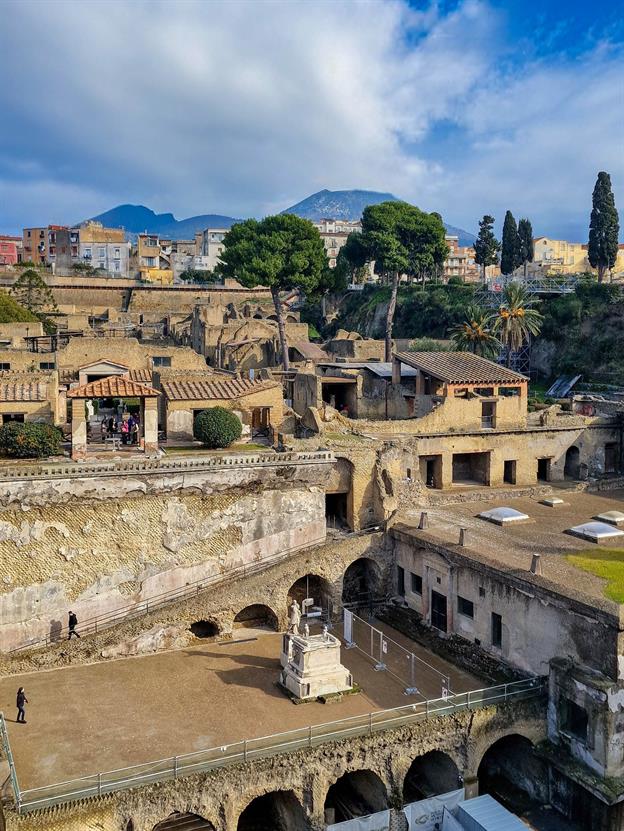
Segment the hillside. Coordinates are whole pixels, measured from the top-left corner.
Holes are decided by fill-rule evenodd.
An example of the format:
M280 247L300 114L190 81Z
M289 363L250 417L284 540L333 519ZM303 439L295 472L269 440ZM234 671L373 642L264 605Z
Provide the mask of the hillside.
M325 219L359 220L366 206L386 201L398 201L398 197L390 193L362 190L354 190L332 191L325 189L308 197L283 211L281 213L291 213L313 221ZM464 230L445 223L447 234L459 236L459 245L470 246L475 242L475 236Z
M145 232L158 234L176 240L193 238L195 233L209 227L216 228L230 228L237 220L231 217L215 214L200 215L177 221L172 213L157 214L146 206L125 204L114 208L90 219L100 222L105 226L113 228L122 227L131 235Z

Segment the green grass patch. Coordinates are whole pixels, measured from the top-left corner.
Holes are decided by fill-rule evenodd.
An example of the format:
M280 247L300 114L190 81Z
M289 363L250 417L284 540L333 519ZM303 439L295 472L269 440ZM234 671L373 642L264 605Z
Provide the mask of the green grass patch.
M613 549L599 547L595 550L585 551L566 555L566 559L574 566L584 571L605 579L608 581L604 591L606 597L618 603L624 603L624 549Z

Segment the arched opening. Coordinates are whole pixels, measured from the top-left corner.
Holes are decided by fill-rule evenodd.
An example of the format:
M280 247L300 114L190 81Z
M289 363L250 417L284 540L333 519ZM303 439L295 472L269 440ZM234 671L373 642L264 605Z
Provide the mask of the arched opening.
M234 618L234 628L266 628L277 632L278 626L278 622L276 614L267 606L262 604L252 604L242 609Z
M532 741L516 733L500 739L489 748L484 755L478 769L479 794L489 793L515 813L522 813L536 804L545 804L548 800L548 773L546 764L536 755Z
M380 576L378 567L374 561L368 558L359 558L349 565L344 574L343 581L342 600L343 604L358 605L365 605L371 602L375 595L379 595L380 587Z
M201 620L191 623L190 630L197 638L209 638L217 636L220 631L218 624L211 620Z
M453 759L445 753L437 750L426 753L413 761L405 777L403 788L404 803L409 803L454 790L461 786L461 781L459 769Z
M377 774L369 770L361 770L347 773L338 779L329 789L326 796L324 808L325 812L325 822L329 824L346 821L353 818L364 816L385 810L389 807L387 791L384 784Z
M577 446L573 445L566 450L564 470L564 476L567 478L578 479L579 475L580 461L580 452Z
M317 575L309 574L300 578L292 585L288 591L288 607L295 599L301 608L305 600L312 600L314 603L308 603L304 612L310 614L311 617L319 617L321 613L329 611L332 597L332 584L327 580Z
M240 815L237 826L237 831L309 831L310 826L300 802L292 791L275 791L256 798L250 803Z
M129 819L126 825L125 830L126 831L134 831L134 824L132 819Z
M189 813L174 812L166 819L154 826L153 831L215 831L214 825L201 817L201 816Z

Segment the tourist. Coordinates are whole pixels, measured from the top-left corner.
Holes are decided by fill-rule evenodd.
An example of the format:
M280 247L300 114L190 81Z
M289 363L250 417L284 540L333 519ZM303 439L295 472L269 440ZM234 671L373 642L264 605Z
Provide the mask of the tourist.
M18 712L17 715L17 723L22 723L26 724L25 715L25 704L29 702L25 694L24 688L20 687L17 692L16 703Z
M124 446L128 444L128 440L130 431L130 426L128 421L123 421L121 425L121 435L122 443Z
M75 637L81 638L75 627L77 626L78 620L76 614L69 610L69 621L68 625L69 629L68 640L71 640L72 635L77 636Z
M110 416L108 420L108 433L109 437L113 437L112 436L115 431L115 420L113 416Z
M107 422L107 421L105 417L103 417L100 424L101 438L102 442L104 442L108 431Z
M137 421L135 421L132 427L131 436L131 443L135 445L138 444L139 436L139 425Z

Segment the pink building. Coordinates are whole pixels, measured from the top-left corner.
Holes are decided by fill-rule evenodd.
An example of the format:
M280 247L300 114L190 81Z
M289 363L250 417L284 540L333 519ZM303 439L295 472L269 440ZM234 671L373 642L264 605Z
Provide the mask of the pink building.
M20 261L21 261L22 241L22 237L0 235L0 265L14 265Z

